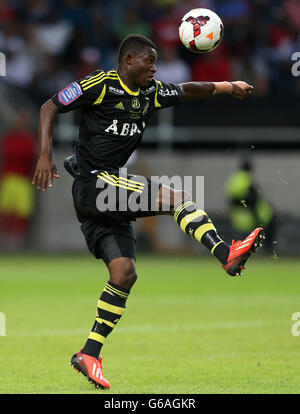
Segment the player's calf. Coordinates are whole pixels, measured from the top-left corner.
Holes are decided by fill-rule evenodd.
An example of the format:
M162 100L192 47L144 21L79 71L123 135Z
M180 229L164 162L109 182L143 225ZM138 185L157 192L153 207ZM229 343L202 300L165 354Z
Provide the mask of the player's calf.
M107 337L113 330L118 322L124 314L126 307L126 302L130 292L130 290L121 287L110 281L106 283L106 284L97 303L97 314L92 329L82 350L82 353L98 359L100 353L103 345Z
M226 263L230 250L228 245L220 238L214 225L204 210L199 209L193 201L189 200L183 202L177 206L174 212L174 218L182 231L204 245L223 265Z

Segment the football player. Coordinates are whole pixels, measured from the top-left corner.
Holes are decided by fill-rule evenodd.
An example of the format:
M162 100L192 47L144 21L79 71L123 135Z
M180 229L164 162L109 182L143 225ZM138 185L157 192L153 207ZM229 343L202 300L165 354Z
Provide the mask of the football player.
M75 146L75 155L66 159L65 166L74 178L72 191L75 210L90 252L97 258L104 259L110 275L97 304L97 315L84 347L72 357L71 364L88 378L96 387L109 388L109 382L103 377L102 360L99 356L104 341L115 327L124 312L131 289L137 278L135 266L136 249L132 221L138 218L162 214L173 216L181 230L205 246L217 259L228 274L232 276L239 275L250 255L259 247L262 237L262 228L257 228L244 240L229 245L222 240L208 215L196 205L189 194L179 189L172 189L145 177L129 174L123 174L120 170L141 141L148 119L154 111L171 106L220 94L229 94L238 99L246 98L254 88L243 81L227 82L190 82L177 85L161 82L155 79L157 52L155 44L146 37L139 35L129 35L120 43L118 69L105 72L100 69L84 78L71 83L41 106L39 127L40 153L32 183L44 191L53 186L53 179L60 178L52 157L51 144L55 121L58 114L81 108L81 120L78 139ZM137 200L142 201L143 208L136 209ZM105 204L106 199L111 200Z

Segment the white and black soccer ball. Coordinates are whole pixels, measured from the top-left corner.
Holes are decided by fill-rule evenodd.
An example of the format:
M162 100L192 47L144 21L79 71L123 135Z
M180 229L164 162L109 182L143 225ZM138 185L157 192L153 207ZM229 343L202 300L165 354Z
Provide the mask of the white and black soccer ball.
M201 53L209 52L215 49L221 42L223 37L224 29L222 21L218 15L209 9L200 8L194 9L185 14L179 28L179 37L184 46L192 52Z

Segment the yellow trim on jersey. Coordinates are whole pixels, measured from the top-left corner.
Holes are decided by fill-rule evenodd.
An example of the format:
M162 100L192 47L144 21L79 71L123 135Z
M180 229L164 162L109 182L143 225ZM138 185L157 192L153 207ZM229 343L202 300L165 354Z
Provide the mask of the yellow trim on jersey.
M89 80L87 83L82 84L82 89L85 90L94 85L95 84L96 84L105 79L106 75L107 74L103 73L99 75L100 76L94 77L92 78L90 82Z
M84 91L102 82L107 79L119 80L116 78L118 77L105 76L103 77L99 80L96 81L92 83L87 86L81 88L84 90Z
M93 104L94 105L100 105L102 102L106 93L106 84L104 84L102 91L100 95L97 99Z
M207 216L205 212L202 210L197 210L192 213L189 214L183 218L180 222L180 227L183 232L185 232L186 228L187 225L191 222L197 218L204 216Z
M156 108L160 108L161 106L161 105L158 101L157 97L158 91L158 85L159 85L163 88L161 81L159 81L155 80L156 84L156 90L154 100L155 106Z
M112 313L119 315L123 315L125 308L119 307L109 304L108 303L101 300L98 300L97 307L103 310L105 310Z
M216 230L213 224L211 223L207 223L201 226L196 230L194 234L194 238L199 242L201 242L201 239L204 234L208 231L212 230Z
M106 79L118 80L122 88L129 94L134 96L138 96L140 93L140 88L136 91L132 91L121 79L117 71L115 70L111 70L106 73L102 71L96 75L92 76L91 78L80 81L83 90L86 90L96 85Z
M96 317L96 321L100 324L104 323L105 324L112 328L113 328L117 325L116 324L101 318Z
M90 77L90 78L82 80L80 83L82 86L86 86L90 83L95 81L96 80L97 80L103 76L107 74L103 71L102 71L96 75Z
M118 78L118 79L122 87L127 93L131 95L138 96L140 93L140 89L139 87L138 91L133 91L126 86L121 79L118 73L116 71Z
M91 339L101 343L104 343L105 337L95 332L90 332L89 337L88 335L88 339Z

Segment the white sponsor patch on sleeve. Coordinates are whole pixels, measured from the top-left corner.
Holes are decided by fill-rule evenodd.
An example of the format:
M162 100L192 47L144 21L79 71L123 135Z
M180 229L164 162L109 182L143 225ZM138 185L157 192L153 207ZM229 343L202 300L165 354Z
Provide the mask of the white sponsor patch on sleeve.
M64 105L68 105L75 101L77 99L83 94L81 88L77 82L73 82L65 88L59 92L58 97L59 102L63 104Z

